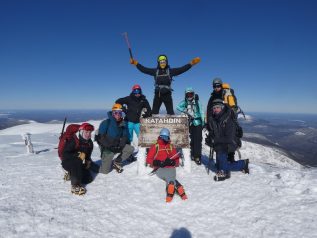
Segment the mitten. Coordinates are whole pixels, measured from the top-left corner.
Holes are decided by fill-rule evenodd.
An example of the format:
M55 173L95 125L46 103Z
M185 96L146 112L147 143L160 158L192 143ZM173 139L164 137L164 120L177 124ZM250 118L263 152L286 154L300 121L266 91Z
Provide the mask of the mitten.
M153 166L156 167L164 167L164 163L162 161L158 160L154 160L153 162Z
M138 61L132 58L130 58L130 64L135 65L139 64L138 63Z
M197 57L193 59L190 63L192 65L194 65L200 62L201 61L199 57Z
M83 152L78 152L78 158L80 158L83 162L85 160L86 156L87 155Z
M166 158L165 163L164 161L165 166L175 166L176 163L175 160L168 158Z

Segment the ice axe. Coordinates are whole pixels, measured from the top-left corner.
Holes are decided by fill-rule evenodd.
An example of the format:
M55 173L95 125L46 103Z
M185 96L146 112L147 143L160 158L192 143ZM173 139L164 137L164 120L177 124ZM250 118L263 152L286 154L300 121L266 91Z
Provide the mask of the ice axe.
M125 32L121 34L124 36L124 37L127 44L129 50L130 58L133 59L132 51L130 43L128 38L128 34L129 33Z
M150 176L154 175L159 168L160 167L153 169L149 174ZM170 159L172 159L176 157L176 156L180 154L180 151L178 152L171 157Z

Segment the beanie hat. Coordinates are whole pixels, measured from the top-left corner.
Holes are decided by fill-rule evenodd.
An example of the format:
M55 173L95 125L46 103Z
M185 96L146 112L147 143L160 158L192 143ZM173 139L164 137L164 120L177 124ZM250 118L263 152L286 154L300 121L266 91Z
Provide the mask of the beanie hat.
M219 77L215 78L214 77L213 84L213 85L217 85L218 84L222 85L223 83L221 79L222 78L217 78Z
M213 108L215 106L221 106L222 110L224 107L224 103L222 99L215 99L212 103Z

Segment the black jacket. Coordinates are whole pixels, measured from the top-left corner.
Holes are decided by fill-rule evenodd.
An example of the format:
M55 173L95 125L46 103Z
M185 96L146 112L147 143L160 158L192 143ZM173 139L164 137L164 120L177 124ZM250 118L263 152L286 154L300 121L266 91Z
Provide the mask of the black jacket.
M208 123L210 129L209 134L214 141L214 148L216 152L220 151L225 152L234 151L236 147L235 136L235 127L232 113L234 113L230 107L226 105L225 105L224 109L217 115L213 114L209 117Z
M79 142L79 146L76 146L76 143L74 138L72 138L66 142L64 147L63 154L63 160L78 160L78 152L84 152L86 155L86 160L91 160L91 156L93 149L93 143L91 139L87 140L84 140L80 135Z
M172 81L172 77L175 76L179 75L185 72L191 68L192 66L191 64L187 64L181 67L177 68L170 68L168 64L165 69L158 68L160 67L154 68L148 68L138 63L136 67L142 72L146 74L154 76L155 84L155 85L159 85L170 86ZM169 70L169 74L167 73L167 69Z
M127 107L126 117L127 121L129 121L135 123L139 123L141 114L143 108L146 108L147 110L145 117L148 117L152 115L151 110L151 108L148 101L144 95L139 96L141 97L136 97L135 95L131 93L129 96L122 98L117 99L116 102L123 105L126 104L128 108Z

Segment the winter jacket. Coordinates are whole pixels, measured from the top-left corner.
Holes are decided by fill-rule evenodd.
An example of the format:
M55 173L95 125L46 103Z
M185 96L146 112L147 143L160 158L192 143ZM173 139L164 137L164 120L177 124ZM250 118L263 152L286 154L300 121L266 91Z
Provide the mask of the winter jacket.
M98 131L100 138L99 142L101 146L111 151L116 152L118 151L118 146L122 149L128 142L129 144L128 133L128 128L126 122L123 120L119 122L117 122L115 118L112 115L112 111L108 112L108 119L101 122L100 126Z
M138 63L137 66L136 64L137 69L146 74L154 76L155 84L155 91L158 92L158 91L162 94L164 94L173 90L170 88L172 81L173 76L176 76L181 74L185 72L191 68L192 66L191 64L187 64L181 67L177 68L170 68L168 64L165 69L161 69L158 65L157 68L148 68ZM160 87L162 86L166 86L164 88Z
M83 152L87 155L86 156L85 160L91 160L91 156L93 149L93 143L91 139L87 140L83 139L80 135L79 140L79 145L80 146L76 147L76 143L74 138L69 139L65 144L63 152L63 161L66 160L78 160L78 152Z
M139 96L141 97L136 97L135 95L131 93L129 96L123 98L119 98L115 103L118 103L122 105L126 104L128 108L126 114L126 118L129 122L138 123L140 122L140 118L143 107L144 108L148 109L144 116L147 117L151 116L151 108L148 101L144 95Z
M146 160L146 163L151 165L153 168L153 161L155 160L159 160L163 162L168 158L173 158L171 159L175 160L175 166L167 166L164 168L168 168L175 167L179 166L179 155L175 155L177 156L173 157L177 152L174 146L169 142L167 143L160 138L158 138L157 143L153 144L149 149Z
M212 108L213 106L213 101L217 99L219 99L223 100L223 90L221 90L218 92L214 91L212 92L208 102L207 107L206 116L207 120L210 118L213 112ZM208 121L207 122L208 124Z
M224 108L217 116L216 114L212 114L209 118L209 127L210 129L209 134L214 141L214 148L216 152L224 152L228 153L230 151L234 151L236 147L235 138L235 127L232 113L234 113L231 108L227 105L226 104Z
M200 125L204 126L205 121L204 112L201 103L197 100L189 100L185 99L178 104L177 109L177 110L186 114L190 112L191 111L190 108L192 108L193 114L194 115L190 115L194 118L190 122L190 124L196 126Z

